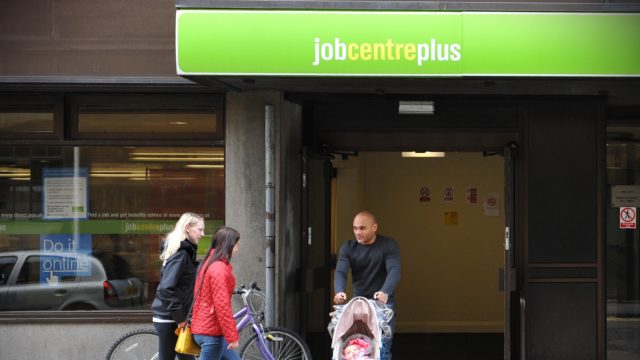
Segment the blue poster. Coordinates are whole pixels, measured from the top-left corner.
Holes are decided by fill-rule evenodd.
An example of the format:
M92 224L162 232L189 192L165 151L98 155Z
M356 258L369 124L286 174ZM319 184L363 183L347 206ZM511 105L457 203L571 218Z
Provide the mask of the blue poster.
M51 234L40 236L40 283L43 285L55 286L65 277L91 276L92 258L90 254L92 247L92 238L91 234Z

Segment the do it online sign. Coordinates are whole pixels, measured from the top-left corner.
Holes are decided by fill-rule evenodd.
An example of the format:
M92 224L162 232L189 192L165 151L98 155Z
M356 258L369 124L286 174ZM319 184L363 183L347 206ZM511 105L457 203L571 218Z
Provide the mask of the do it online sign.
M91 249L92 238L90 234L50 234L48 235L42 235L40 239L40 284L45 285L56 286L62 277L67 276L90 276L92 268Z

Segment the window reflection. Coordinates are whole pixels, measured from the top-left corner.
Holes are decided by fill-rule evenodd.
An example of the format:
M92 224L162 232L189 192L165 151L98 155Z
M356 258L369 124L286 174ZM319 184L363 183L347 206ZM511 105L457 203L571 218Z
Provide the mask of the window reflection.
M47 112L43 111L39 112L14 112L0 111L0 133L40 133L53 132L54 116L52 111Z
M620 208L628 207L640 209L640 128L609 126L608 130L607 151L607 168L608 202L606 209L607 220L606 231L606 278L607 322L607 358L616 360L629 359L640 359L640 287L640 238L638 229L622 229Z
M97 147L0 146L0 310L118 310L149 309L159 278L160 261L159 256L161 239L173 226L183 212L190 211L204 215L207 234L211 234L224 220L224 152L222 148L206 147ZM85 213L86 217L66 215L64 205ZM80 193L75 185L83 175L86 179L86 190ZM209 235L201 240L199 253L207 249L211 239ZM52 206L44 200L56 201Z

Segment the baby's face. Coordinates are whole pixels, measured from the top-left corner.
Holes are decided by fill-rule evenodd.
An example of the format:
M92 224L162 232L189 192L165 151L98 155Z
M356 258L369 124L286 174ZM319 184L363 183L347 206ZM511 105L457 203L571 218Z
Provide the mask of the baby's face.
M356 345L350 345L344 348L344 355L346 360L351 360L355 359L355 357L359 349Z

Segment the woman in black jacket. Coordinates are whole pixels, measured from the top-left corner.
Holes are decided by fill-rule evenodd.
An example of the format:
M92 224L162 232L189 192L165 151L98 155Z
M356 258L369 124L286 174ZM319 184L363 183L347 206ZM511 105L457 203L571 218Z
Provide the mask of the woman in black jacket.
M176 354L180 360L194 359L191 355L177 354L174 349L177 339L175 332L178 326L184 326L193 300L193 290L197 267L197 243L204 235L204 220L201 216L187 212L182 215L171 232L167 234L163 244L164 248L159 258L164 261L161 270L160 281L152 304L153 320L154 326L159 336L159 360L175 360Z

